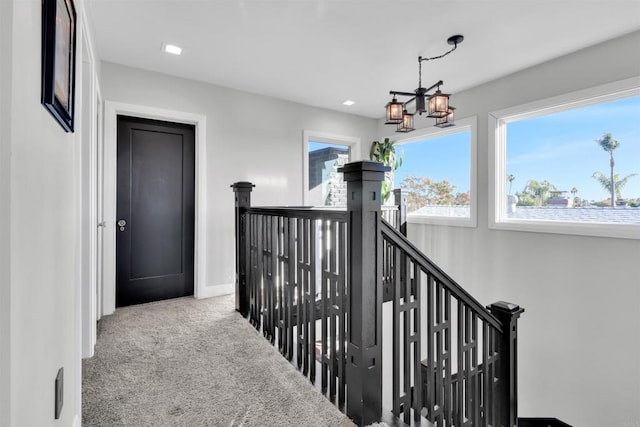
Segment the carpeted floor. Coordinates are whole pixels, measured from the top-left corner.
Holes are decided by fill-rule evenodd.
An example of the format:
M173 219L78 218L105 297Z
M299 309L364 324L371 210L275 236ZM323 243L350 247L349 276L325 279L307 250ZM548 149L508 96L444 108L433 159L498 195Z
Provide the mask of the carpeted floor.
M234 296L205 299L182 298L118 309L114 315L104 317L101 322L95 357L83 361L83 426L136 426L226 426L353 426L352 422L324 397L299 373L244 319L234 311Z

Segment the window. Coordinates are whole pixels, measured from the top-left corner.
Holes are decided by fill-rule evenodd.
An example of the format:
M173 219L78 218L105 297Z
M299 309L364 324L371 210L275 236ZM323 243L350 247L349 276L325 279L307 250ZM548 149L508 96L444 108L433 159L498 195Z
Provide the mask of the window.
M341 173L337 173L338 168L345 164L355 160L359 147L359 139L344 136L332 135L316 132L304 131L304 205L316 206L341 207L346 206L346 184Z
M400 188L407 193L407 218L409 222L476 227L476 181L475 177L476 153L476 117L470 119L456 120L456 126L443 129L434 127L423 130L419 135L397 141L396 149L403 159L401 167L394 173L394 188Z
M612 84L490 114L490 141L495 141L490 155L495 165L489 169L493 172L491 227L521 230L617 237L640 238L640 78Z

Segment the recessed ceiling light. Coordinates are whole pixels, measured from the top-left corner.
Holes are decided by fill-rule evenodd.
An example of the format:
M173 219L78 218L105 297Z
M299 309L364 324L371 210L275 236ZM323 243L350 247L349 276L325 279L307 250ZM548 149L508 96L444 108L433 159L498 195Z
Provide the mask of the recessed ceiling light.
M351 100L347 100L343 102L343 105L348 106L354 105L355 103L355 102Z
M176 55L180 55L182 51L182 48L172 44L163 44L162 50L167 53L173 54Z

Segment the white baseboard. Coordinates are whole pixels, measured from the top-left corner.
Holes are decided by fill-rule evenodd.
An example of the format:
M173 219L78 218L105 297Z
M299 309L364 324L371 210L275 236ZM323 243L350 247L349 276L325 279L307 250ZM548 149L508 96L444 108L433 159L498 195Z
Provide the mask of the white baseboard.
M199 290L199 292L194 296L198 299L201 299L219 296L233 294L235 291L235 283L229 284L224 284L212 286L206 286Z

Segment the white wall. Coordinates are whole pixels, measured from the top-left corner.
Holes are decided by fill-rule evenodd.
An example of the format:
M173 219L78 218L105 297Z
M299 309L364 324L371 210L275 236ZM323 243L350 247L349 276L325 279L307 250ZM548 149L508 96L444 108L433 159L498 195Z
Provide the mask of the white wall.
M301 205L303 192L303 129L346 136L361 137L364 152L374 137L376 124L374 120L256 95L190 80L145 71L103 61L101 69L101 87L105 101L133 104L206 116L206 161L207 175L205 179L207 194L206 231L205 282L208 288L232 289L235 277L234 226L234 197L230 185L237 181L250 181L256 184L252 197L252 205ZM219 293L213 290L204 294Z
M488 112L640 75L640 31L632 34L526 70L452 96L458 118L478 115L478 227L468 228L413 224L409 226L409 237L484 305L500 300L517 303L526 309L519 323L519 415L533 417L557 417L572 425L585 427L616 426L636 426L640 424L640 279L638 267L640 259L640 240L634 240L492 230L488 229ZM389 134L389 129L379 122L379 135Z
M0 66L0 426L8 426L10 418L10 373L11 369L10 360L10 324L11 320L10 301L11 296L10 277L10 191L11 163L10 159L11 107L11 60L12 54L13 2L1 1L0 6Z
M0 280L0 426L70 426L79 424L80 394L79 242L80 206L80 138L78 134L66 133L40 103L41 71L41 1L0 1L0 34L2 58L0 71ZM64 367L64 402L60 420L54 421L54 380L60 367ZM80 25L82 0L75 0ZM75 116L80 129L79 114ZM78 49L78 63L82 60Z

